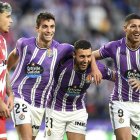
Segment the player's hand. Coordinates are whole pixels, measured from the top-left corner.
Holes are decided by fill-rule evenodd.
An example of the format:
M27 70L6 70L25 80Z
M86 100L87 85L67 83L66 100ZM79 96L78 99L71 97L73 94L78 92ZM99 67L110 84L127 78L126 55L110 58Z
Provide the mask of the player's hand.
M94 77L90 74L92 73L89 73L86 78L86 82L89 83L94 83Z
M0 99L0 117L5 117L6 118L10 117L10 112L7 105L6 105L2 99Z
M128 80L128 81L131 86L133 90L134 88L136 92L140 91L140 80L133 78L132 78Z
M97 86L98 85L100 84L102 79L102 75L100 71L98 70L100 69L97 69L91 72L91 76L94 77L94 82Z
M11 112L14 106L14 95L12 94L11 93L7 100L7 105L10 112Z

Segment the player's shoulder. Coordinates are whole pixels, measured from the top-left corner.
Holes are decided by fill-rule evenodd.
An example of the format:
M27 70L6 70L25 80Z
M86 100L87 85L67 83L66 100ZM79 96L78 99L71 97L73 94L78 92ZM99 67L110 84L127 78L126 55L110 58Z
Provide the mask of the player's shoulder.
M1 34L0 36L0 40L4 39L4 38Z
M73 48L73 45L72 45L68 43L60 43L60 46L63 47L68 47L66 48L70 47L68 48Z
M58 49L61 48L73 48L73 45L72 45L68 43L61 43L55 40L53 40L52 45L54 47Z
M35 42L35 37L28 38L24 37L22 37L18 39L17 42L19 44L23 44L28 45L36 43Z
M105 46L110 47L115 47L113 48L117 47L116 48L120 46L121 46L123 39L124 38L118 40L107 42L109 43L105 44Z
M18 39L18 42L26 42L24 43L30 42L34 42L35 41L35 37L28 38L24 37L22 37Z
M5 42L6 41L4 37L1 35L0 36L0 41Z
M71 58L65 59L64 60L62 63L63 65L67 65L67 66L71 64L73 64L73 57L69 57Z

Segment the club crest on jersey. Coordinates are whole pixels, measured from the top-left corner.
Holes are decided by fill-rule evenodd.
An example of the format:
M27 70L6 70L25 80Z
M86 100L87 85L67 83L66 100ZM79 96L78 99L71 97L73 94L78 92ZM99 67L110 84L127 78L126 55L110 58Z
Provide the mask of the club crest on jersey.
M25 68L25 72L28 77L32 78L36 78L40 76L42 75L40 74L42 74L44 70L42 66L33 62L29 63Z
M53 57L53 51L51 49L47 49L46 52L46 56L51 57Z
M19 118L20 120L24 120L25 119L25 115L21 114L20 114Z
M124 119L123 118L119 118L119 123L124 123Z
M51 130L50 129L47 131L47 135L50 136L51 136Z
M129 79L132 78L140 79L140 71L133 69L135 70L127 70L125 73L125 78Z

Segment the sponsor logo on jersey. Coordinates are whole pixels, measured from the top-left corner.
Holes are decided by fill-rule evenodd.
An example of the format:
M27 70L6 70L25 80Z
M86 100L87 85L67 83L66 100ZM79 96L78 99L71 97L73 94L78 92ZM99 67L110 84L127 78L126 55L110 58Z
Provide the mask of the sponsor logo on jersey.
M25 72L28 77L32 78L36 78L40 76L42 75L40 74L42 74L44 70L42 66L33 62L29 64L25 67Z
M133 69L135 70L127 70L125 73L125 78L129 79L132 78L140 79L140 71Z
M82 89L80 88L78 88L80 87L75 85L73 86L69 86L67 90L67 94L69 94L69 96L76 96L80 94Z

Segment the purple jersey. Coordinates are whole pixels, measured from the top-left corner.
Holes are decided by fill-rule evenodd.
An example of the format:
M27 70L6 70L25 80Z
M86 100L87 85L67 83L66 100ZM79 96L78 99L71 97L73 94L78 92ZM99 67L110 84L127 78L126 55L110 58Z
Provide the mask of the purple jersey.
M47 107L55 110L62 111L72 111L80 109L85 108L85 97L86 91L90 84L86 79L87 76L90 72L90 66L85 72L81 73L79 72L74 70L74 64L73 59L69 59L62 65L57 69L54 80L54 84L52 88L51 93L47 101ZM112 72L102 64L98 62L98 66L102 74L104 79L110 79L112 76Z
M128 101L139 102L140 100L140 91L137 92L131 88L128 83L128 79L133 77L139 79L140 81L140 49L134 50L129 49L126 44L126 38L122 38L121 40L113 41L107 44L100 49L100 53L103 58L110 57L114 60L116 73L116 77L114 89L110 100L124 101Z
M59 63L63 58L67 57L72 54L73 50L73 46L68 44L59 44L57 41L53 40L52 43L50 47L52 51L49 50L45 48L40 48L36 43L36 38L32 37L34 38L22 38L18 40L16 46L17 52L19 56L19 62L16 68L12 77L12 83L11 81L13 91L15 96L21 98L26 101L33 106L38 107L45 107L45 103L47 98L48 92L53 79L54 72Z

